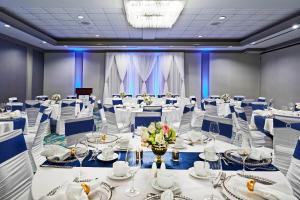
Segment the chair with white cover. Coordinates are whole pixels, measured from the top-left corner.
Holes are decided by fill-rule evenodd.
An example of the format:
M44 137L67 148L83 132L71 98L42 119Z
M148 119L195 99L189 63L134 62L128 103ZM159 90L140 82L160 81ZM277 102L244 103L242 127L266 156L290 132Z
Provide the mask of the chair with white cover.
M184 134L191 130L191 123L193 115L194 109L195 108L193 104L188 104L190 105L185 105L184 109L183 110L183 114L179 123L174 123L173 125L176 130L177 130L178 134L179 135Z
M110 104L103 104L103 108L105 113L107 128L107 132L111 134L118 134L122 132L125 132L130 130L129 124L117 123L116 118L114 106Z
M162 106L144 106L143 108L143 112L157 112L161 113L162 116Z
M234 138L233 137L233 123L232 119L228 118L224 118L216 116L213 116L205 114L204 117L201 130L204 132L210 133L209 132L211 122L215 122L218 124L219 130L220 131L219 134L220 134L217 138L220 140L227 142L232 143Z
M16 97L11 97L7 99L9 100L7 101L12 102L18 102L18 98Z
M70 99L77 99L77 96L75 95L69 95L65 98Z
M265 110L267 107L267 103L265 102L253 102L251 103L252 111L259 110Z
M214 99L206 99L204 100L205 112L206 110L205 114L214 116L218 116L218 112L216 100Z
M283 174L286 174L292 159L293 152L296 146L298 139L300 135L300 117L293 117L287 116L275 115L273 121L274 135L273 140L274 156L274 160L273 162L276 167L278 167Z
M242 101L241 106L243 108L244 108L246 115L246 116L248 123L250 123L252 115L253 109L252 111L252 107L251 105L253 101L252 99L246 99Z
M40 120L37 132L34 137L32 143L28 140L30 136L31 135L25 135L26 144L28 149L29 150L32 161L32 164L34 171L38 168L37 167L45 161L45 158L40 155L43 150L44 144L44 140L45 136L49 134L50 126L50 122L51 108L47 108L41 115L39 120Z
M289 182L293 189L294 195L296 197L299 199L300 199L300 162L300 138L299 138L295 149L293 155L291 163L286 176Z
M159 112L138 112L140 113L136 113L135 120L135 130L138 127L147 127L153 122L161 122L161 113Z
M1 154L0 159L0 200L27 200L32 199L31 190L31 185L33 174L32 168L29 155L22 132L20 129L0 134L0 150Z
M264 97L258 97L257 100L257 102L266 102L266 98Z
M121 98L116 98L112 100L112 104L115 105L123 105L123 102Z
M105 114L101 100L98 100L97 104L98 106L99 112L102 122L102 123L106 123L106 119Z
M295 103L295 107L294 110L296 111L300 111L300 103Z
M235 97L234 95L234 100L237 101L241 101L245 100L245 96L240 95L236 95Z
M70 119L66 120L65 123L65 132L66 142L67 146L70 146L76 144L76 141L81 138L86 137L86 135L94 130L94 121L93 117L84 117L86 118Z
M45 101L49 99L50 98L46 95L38 95L40 96L36 96L35 99L39 101Z
M190 96L189 98L191 103L194 102L195 102L196 104L197 100L196 96Z
M35 125L36 119L38 115L39 111L41 105L39 101L35 100L26 100L25 103L25 111L27 115L28 121L28 126L30 127L34 127Z
M15 111L20 110L18 111L23 111L23 106L24 106L22 102L10 102L6 104L6 110Z
M159 98L163 98L167 95L163 94L158 94L157 97Z
M213 99L220 99L220 95L210 95L210 97L208 98Z
M74 119L75 117L75 111L76 101L72 99L63 99L61 103L61 111L59 119L57 121L56 133L60 135L63 135L64 133L64 121L68 119Z
M165 104L173 104L177 103L177 99L175 98L167 98Z

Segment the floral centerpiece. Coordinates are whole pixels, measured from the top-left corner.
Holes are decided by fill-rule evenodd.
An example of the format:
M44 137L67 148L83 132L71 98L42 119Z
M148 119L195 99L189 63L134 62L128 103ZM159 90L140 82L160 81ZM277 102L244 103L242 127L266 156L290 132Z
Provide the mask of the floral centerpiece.
M125 98L126 94L123 92L120 93L120 98L123 98L121 99Z
M59 94L54 94L53 96L52 94L51 100L55 102L56 103L58 103L61 99L61 95Z
M220 97L225 103L229 103L231 98L229 94L227 93L224 94Z
M147 104L145 105L150 105L152 102L152 98L150 96L146 96L145 98L144 96L144 102Z
M143 93L142 96L143 97L149 96L146 94L148 93Z
M171 98L172 97L172 93L171 92L167 92L166 95L167 98Z
M165 154L167 150L168 146L168 144L173 143L176 139L176 131L166 124L161 124L163 123L159 122L154 123L154 122L150 124L148 128L144 127L141 131L141 138L142 142L148 146L151 146L152 151L156 156L155 162L160 163L162 162L161 156Z

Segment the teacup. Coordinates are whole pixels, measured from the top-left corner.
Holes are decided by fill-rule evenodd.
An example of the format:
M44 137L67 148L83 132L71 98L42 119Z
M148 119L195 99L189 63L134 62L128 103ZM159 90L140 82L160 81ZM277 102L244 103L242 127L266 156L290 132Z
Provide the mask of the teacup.
M128 163L124 161L117 161L113 163L113 175L118 177L122 177L126 176L129 169Z
M194 162L194 171L196 175L201 176L207 176L209 171L208 163L206 163L201 161L198 161Z
M174 146L176 147L180 147L178 148L183 147L184 143L183 139L178 137L177 139L176 137L176 141Z
M204 153L205 159L210 161L215 160L216 156L216 149L212 146L208 147L205 147L204 149Z
M102 149L102 154L105 159L111 159L113 156L114 152L112 148L111 147L107 147Z
M130 138L121 138L118 140L118 144L121 149L123 149L128 148L130 140L128 139Z
M157 177L157 184L162 188L166 189L171 188L174 184L174 177L172 173L166 170L160 170L159 172L158 170Z

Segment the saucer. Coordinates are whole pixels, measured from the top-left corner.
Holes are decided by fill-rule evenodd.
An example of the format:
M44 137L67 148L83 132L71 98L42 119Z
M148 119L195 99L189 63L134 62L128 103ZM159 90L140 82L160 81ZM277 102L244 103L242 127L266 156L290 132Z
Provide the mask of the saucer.
M115 176L112 171L108 176L108 178L112 179L113 180L125 180L129 178L131 178L131 174L129 172L124 176Z
M190 175L195 178L200 179L208 179L211 177L207 176L201 176L196 174L194 168L195 167L192 167L188 169Z
M218 161L219 157L216 155L215 154L215 158L211 159L205 159L205 154L204 153L200 153L199 156L200 158L204 160L213 162Z
M186 145L184 144L180 146L176 146L175 144L171 146L172 148L177 149L185 149L186 147Z
M119 151L123 151L132 150L132 147L131 146L125 147L121 147L118 145L117 144L114 148L114 150Z
M98 160L105 161L110 161L114 160L118 158L118 154L116 153L114 153L112 157L108 159L108 158L103 157L102 153L101 155L100 153L97 157Z
M179 189L179 187L178 183L174 182L173 186L172 186L169 188L163 188L160 186L159 185L157 182L157 178L154 178L151 184L153 188L157 190L162 192L167 190L169 189L174 192L175 191Z

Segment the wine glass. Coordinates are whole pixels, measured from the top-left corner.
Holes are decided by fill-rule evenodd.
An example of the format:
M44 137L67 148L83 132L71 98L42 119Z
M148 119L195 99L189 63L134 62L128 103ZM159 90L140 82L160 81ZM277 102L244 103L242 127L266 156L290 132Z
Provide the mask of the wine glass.
M125 160L128 164L129 168L129 173L130 173L132 178L131 187L126 190L125 193L127 196L132 197L138 196L140 193L140 191L135 187L134 183L134 179L136 174L139 170L141 166L141 159L137 159L140 158L140 153L138 150L135 154L135 152L131 152L127 151Z
M295 105L293 102L290 102L288 106L289 106L289 110L292 111L294 111Z
M75 155L78 160L80 164L80 168L82 167L82 163L85 158L89 153L88 145L87 142L86 138L81 138L76 141L75 150ZM80 169L79 170L79 181L81 177Z
M237 151L241 158L242 158L243 164L243 176L245 173L245 162L247 158L250 154L251 153L251 149L252 145L251 138L244 135L243 134L242 139L240 146L238 147L238 151Z
M209 166L209 178L211 182L212 186L212 190L211 194L205 197L204 196L204 200L217 200L221 199L219 198L214 194L217 187L217 181L218 183L221 176L222 170L221 158L219 156L217 161L210 161L205 164Z
M213 137L214 141L214 145L215 147L215 143L216 137L220 134L219 127L219 126L217 122L211 122L209 128L209 132L212 137Z

